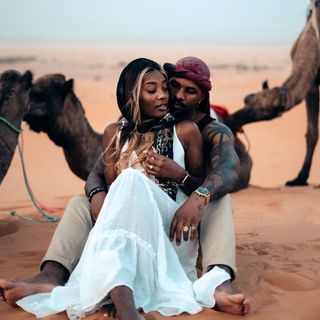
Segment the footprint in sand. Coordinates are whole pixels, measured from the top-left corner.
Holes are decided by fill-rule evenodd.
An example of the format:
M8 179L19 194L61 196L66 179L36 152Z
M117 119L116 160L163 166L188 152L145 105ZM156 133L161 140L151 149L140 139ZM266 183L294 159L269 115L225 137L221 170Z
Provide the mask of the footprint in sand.
M272 255L274 251L272 249L272 243L270 242L257 242L253 243L245 243L241 245L237 245L236 248L238 253L242 255L250 256L254 256L258 255L259 256Z
M320 288L320 283L314 279L309 278L300 274L284 272L277 272L270 274L264 274L264 280L275 286L287 291L309 291L316 290Z

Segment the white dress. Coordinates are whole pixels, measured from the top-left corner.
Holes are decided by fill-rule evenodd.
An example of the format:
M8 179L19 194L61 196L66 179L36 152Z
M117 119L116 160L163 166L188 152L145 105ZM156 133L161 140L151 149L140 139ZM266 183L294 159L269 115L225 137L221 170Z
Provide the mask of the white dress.
M186 200L186 196L179 190L176 203L150 179L138 169L130 168L123 170L111 186L95 225L90 233L81 258L77 266L66 285L57 287L50 293L41 293L26 297L16 303L27 311L34 313L38 318L66 310L70 319L78 319L95 311L110 301L108 294L115 286L124 285L132 289L134 296L134 301L137 308L142 308L144 312L155 311L167 316L177 315L186 312L193 314L200 312L207 298L201 299L203 294L209 296L209 306L214 306L212 295L215 287L205 288L197 282L195 266L198 253L198 240L184 242L178 247L168 239L170 224L177 209ZM184 168L184 150L174 130L173 151L175 161ZM219 284L224 281L225 276L218 280ZM205 283L212 282L209 278Z

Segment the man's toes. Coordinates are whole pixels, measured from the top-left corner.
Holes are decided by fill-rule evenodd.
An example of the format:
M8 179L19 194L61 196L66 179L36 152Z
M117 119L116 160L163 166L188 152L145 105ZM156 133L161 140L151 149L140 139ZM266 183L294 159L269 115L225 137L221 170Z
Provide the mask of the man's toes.
M0 279L0 288L2 288L4 290L8 290L13 288L14 287L14 283L10 281L8 281L4 279Z
M243 302L243 314L247 314L249 313L251 309L251 305L249 300L246 298Z

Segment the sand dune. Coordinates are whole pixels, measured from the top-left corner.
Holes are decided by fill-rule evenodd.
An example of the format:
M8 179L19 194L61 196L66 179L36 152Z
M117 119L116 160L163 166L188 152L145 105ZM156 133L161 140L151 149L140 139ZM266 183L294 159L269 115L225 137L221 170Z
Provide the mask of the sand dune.
M237 236L237 256L239 272L236 285L248 295L253 305L252 313L245 319L270 320L286 319L295 320L318 320L320 312L319 298L320 290L320 238L319 234L320 222L319 196L320 170L319 166L320 150L318 145L315 154L308 187L290 189L281 187L285 181L295 177L304 158L306 121L304 102L281 118L268 122L248 125L245 129L251 144L250 152L254 162L251 183L256 186L233 194L235 223ZM290 71L289 47L244 47L186 46L154 47L142 46L138 49L122 46L26 46L12 45L2 50L0 57L0 72L11 68L23 71L31 68L36 78L44 74L60 72L75 80L75 91L85 108L87 117L95 130L102 132L105 126L118 117L115 96L116 82L123 65L137 56L149 57L161 62L173 62L184 55L196 55L207 61L213 71L212 79L214 86L212 102L225 105L232 110L239 109L246 94L259 90L262 81L268 77L271 86L281 84ZM19 279L29 277L37 272L39 264L56 226L54 223L30 223L8 215L14 209L35 218L39 217L32 206L23 182L19 158L16 154L0 189L0 277ZM73 175L67 165L61 149L53 144L46 135L33 133L24 124L24 154L30 182L37 197L49 205L64 206L72 195L83 193L84 182ZM20 309L14 309L4 304L0 304L1 319L35 319ZM238 317L207 310L196 316L181 315L180 319L237 319ZM87 319L105 319L102 311ZM157 313L149 313L146 319L161 319ZM68 319L64 313L46 319Z

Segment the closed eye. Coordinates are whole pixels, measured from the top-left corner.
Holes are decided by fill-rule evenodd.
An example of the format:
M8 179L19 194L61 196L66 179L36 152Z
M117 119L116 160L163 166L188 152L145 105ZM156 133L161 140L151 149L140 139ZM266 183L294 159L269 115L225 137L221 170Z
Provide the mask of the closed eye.
M198 92L193 88L187 88L186 91L187 93L191 94L195 94Z

